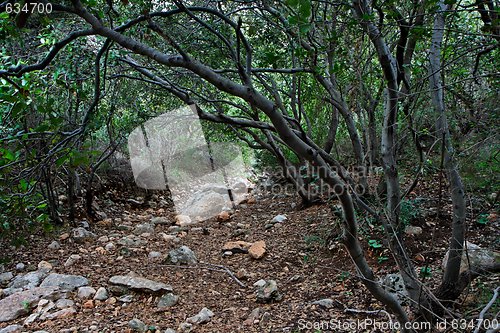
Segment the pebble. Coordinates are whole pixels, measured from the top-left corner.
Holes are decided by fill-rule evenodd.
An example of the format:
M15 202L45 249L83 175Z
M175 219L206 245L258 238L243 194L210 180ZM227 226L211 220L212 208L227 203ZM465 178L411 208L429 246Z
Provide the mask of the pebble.
M60 249L61 246L60 246L59 242L55 241L51 242L48 246L48 248L52 250L56 250Z
M145 323L140 320L136 318L134 318L128 322L128 326L133 330L137 332L143 333L147 331L147 327Z
M108 299L109 295L107 289L103 287L99 287L94 296L94 300L104 301Z
M92 297L96 294L96 290L92 287L87 286L83 286L83 287L78 288L78 292L77 294L80 299L88 299Z
M80 257L82 256L75 254L71 255L70 256L66 261L64 265L65 267L69 267L73 265L82 258Z

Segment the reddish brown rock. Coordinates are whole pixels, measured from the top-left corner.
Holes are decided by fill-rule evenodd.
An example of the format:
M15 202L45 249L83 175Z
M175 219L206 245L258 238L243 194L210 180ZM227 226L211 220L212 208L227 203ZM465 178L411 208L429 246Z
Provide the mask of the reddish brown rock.
M229 220L230 220L230 216L228 212L226 211L221 212L218 216L217 219L220 222L225 222Z
M266 251L266 245L265 241L258 241L254 243L253 243L249 249L249 253L252 258L255 259L260 259L265 255Z
M249 249L252 245L253 244L248 242L242 241L232 241L225 243L223 247L223 252L230 251L234 253L248 253Z

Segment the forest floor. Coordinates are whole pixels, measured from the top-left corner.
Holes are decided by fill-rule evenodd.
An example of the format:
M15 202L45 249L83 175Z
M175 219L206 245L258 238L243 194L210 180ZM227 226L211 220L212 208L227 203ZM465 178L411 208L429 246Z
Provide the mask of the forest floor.
M388 332L387 328L377 329L368 321L387 322L384 312L368 312L384 308L373 298L357 277L352 261L341 244L334 241L341 233L338 219L332 212L333 202L298 210L299 199L294 196L259 196L255 203L239 206L228 221L221 222L214 218L191 227L175 230L175 214L171 207L141 208L130 203L115 190L110 189L99 196L98 206L109 218L89 226L96 236L84 243L77 243L66 235L72 231L70 227L59 229L48 235L29 235L26 245L14 249L6 240L0 240L0 249L5 271L15 271L16 264L25 264L24 272L36 269L37 264L43 260L52 263L52 272L85 276L93 288L108 287L110 276L134 273L148 279L169 284L180 300L174 307L161 309L157 307L158 296L140 292L133 292L131 302L121 302L116 295L105 301L88 301L79 299L74 291L68 298L74 300L76 313L66 317L29 323L20 331L75 332L132 332L128 322L135 318L164 332L168 328L177 329L179 325L205 307L215 314L208 323L194 327L195 332ZM424 186L410 195L411 199L422 198L418 214L411 214L411 225L422 227L422 234L406 236L410 254L418 269L429 267L426 281L432 288L441 277L441 263L446 251L451 219L449 202L445 200L440 218L435 214L436 194ZM384 244L381 229L360 216L360 232L368 259L377 276L395 272L395 266ZM498 284L498 277L479 278L456 304L456 311L475 318L491 296L491 292ZM468 240L482 247L499 250L499 223L494 211L490 209L486 225L469 222ZM192 249L200 262L223 266L238 276L245 287L240 286L231 275L212 266L203 265L184 267L166 265L162 260L169 251L183 245ZM222 256L224 243L235 240L253 242L263 240L266 244L266 255L261 259L254 259L244 253ZM172 223L155 225L154 232L138 236L144 243L139 246L119 246L116 241L131 234L136 225L150 222L154 217L163 217ZM257 304L253 283L261 279L276 280L282 300L268 304ZM278 214L284 214L288 219L269 228L268 223ZM311 303L326 298L333 300L331 308ZM10 322L0 324L0 329L8 325L17 324L23 325L26 315ZM63 265L74 254L81 256L71 266ZM108 242L114 242L116 248L109 251L103 249ZM368 240L380 241L381 247L368 246ZM249 319L250 313L260 307L259 315ZM160 257L150 258L151 251L162 252ZM48 248L54 240L60 244L59 248ZM164 203L160 193L152 198ZM477 217L480 208L476 207L472 210ZM351 326L363 322L368 326ZM175 233L175 238L165 237ZM341 324L344 330L334 326Z

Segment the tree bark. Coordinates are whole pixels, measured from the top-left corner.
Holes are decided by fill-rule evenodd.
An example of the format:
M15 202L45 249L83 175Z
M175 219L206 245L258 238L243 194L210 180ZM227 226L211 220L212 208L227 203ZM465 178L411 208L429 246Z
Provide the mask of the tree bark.
M452 233L449 244L449 257L444 272L443 280L437 291L437 297L449 301L453 301L458 297L457 292L461 261L465 236L466 204L463 184L455 161L453 157L454 151L451 141L449 128L445 111L443 88L441 80L441 48L445 24L445 12L449 7L441 0L439 3L439 8L435 15L433 32L429 57L429 71L430 89L432 96L432 102L436 117L436 126L437 136L442 139L443 165L450 185L451 197L453 206L452 229Z

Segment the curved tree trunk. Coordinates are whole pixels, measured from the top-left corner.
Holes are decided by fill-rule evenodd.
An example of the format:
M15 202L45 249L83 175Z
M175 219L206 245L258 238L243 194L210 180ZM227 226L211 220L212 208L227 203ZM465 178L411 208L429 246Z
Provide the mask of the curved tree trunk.
M397 263L407 291L412 301L412 306L422 313L429 322L433 318L429 311L429 301L430 297L425 290L421 289L413 264L408 256L404 242L404 227L399 218L400 204L401 200L397 164L397 117L399 92L397 78L397 68L395 60L390 51L378 28L370 21L369 17L371 12L367 0L353 0L355 13L369 37L376 50L386 83L386 101L382 134L381 147L382 163L384 170L387 187L387 213L388 223L383 220L385 232L389 240L389 246Z

